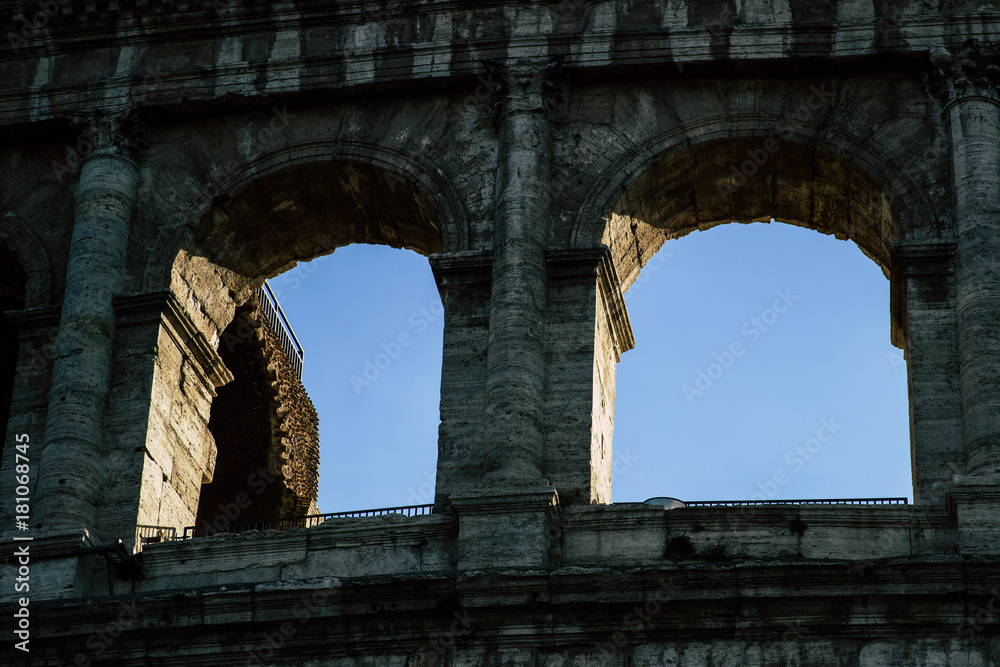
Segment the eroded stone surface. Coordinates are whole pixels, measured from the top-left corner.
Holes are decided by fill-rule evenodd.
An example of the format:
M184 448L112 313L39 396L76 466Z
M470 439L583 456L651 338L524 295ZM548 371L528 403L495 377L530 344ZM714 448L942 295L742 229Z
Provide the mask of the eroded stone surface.
M13 498L12 436L28 432L33 444L34 526L64 527L36 536L34 665L101 659L108 664L229 664L240 650L253 665L999 665L997 600L1000 369L998 363L1000 197L996 51L1000 6L995 2L571 0L541 3L193 2L28 5L1 0L6 52L0 63L0 295L17 335L16 366L0 365L11 398L0 497ZM616 361L634 344L622 296L666 241L731 221L768 221L772 218L855 242L891 280L892 340L907 354L915 506L658 509L610 502ZM107 569L102 555L65 555L122 538L131 548L136 524L178 528L194 524L200 507L237 502L201 492L228 467L224 438L210 428L215 394L242 376L263 378L261 445L282 483L266 509L302 513L316 492L312 414L265 331L253 330L253 355L226 360L226 334L263 280L350 242L406 247L430 257L446 314L438 467L432 516L335 519L313 528L147 545L142 576ZM1 553L13 554L12 506L0 502ZM127 148L135 169L102 170L100 157ZM13 567L0 574L0 599L10 608ZM115 642L88 643L112 623L123 632ZM86 231L87 249L73 241L75 229Z
M254 293L248 301L237 309L233 321L223 334L220 343L220 355L234 376L234 381L218 389L208 426L214 437L218 452L211 482L200 489L197 525L210 533L235 523L314 514L318 485L319 447L318 416L276 335L261 313L259 293Z

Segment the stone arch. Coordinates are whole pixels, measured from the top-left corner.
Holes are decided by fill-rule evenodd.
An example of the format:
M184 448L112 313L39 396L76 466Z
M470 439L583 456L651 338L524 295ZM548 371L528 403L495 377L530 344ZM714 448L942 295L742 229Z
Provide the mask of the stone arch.
M295 374L289 374L254 291L265 280L350 243L371 243L411 249L426 256L465 243L463 217L455 199L439 188L427 194L421 184L435 182L429 175L419 179L393 170L401 158L387 159L388 152L356 149L347 160L342 147L316 144L261 156L245 169L213 187L213 195L191 207L185 223L162 238L146 281L164 281L156 265L169 256L171 296L190 324L193 342L178 355L159 353L156 384L170 389L191 380L186 369L196 347L215 355L214 368L222 369L199 391L189 391L181 414L165 419L162 427L177 432L175 442L196 441L201 446L196 465L187 466L189 478L171 502L197 518L200 529L219 528L220 517L236 520L215 506L233 507L228 500L246 492L256 503L240 508L240 517L251 520L308 513L315 508L315 468L303 471L302 460L316 468L315 453L297 443L318 442L313 406ZM225 447L244 447L249 439L218 436L229 431L246 435L246 429L229 428L249 406L274 414L257 421L263 435L253 448L260 460L247 468L247 457L223 451ZM207 494L199 487L224 479L228 482ZM212 499L212 506L199 507L199 496ZM288 425L293 422L303 426L304 436ZM248 489L263 488L258 499ZM240 339L234 350L227 340ZM245 383L240 391L232 391L237 383Z
M442 238L441 249L447 251L466 250L469 244L468 219L464 203L448 181L442 169L401 150L359 141L324 141L302 143L260 155L239 169L229 171L229 175L208 184L204 195L173 215L174 223L166 227L157 237L143 276L144 290L159 289L170 283L174 261L180 250L194 242L193 231L220 199L231 198L232 194L258 179L287 168L323 162L351 162L368 165L387 174L388 184L411 187L422 193L436 212Z
M886 155L871 143L840 132L820 133L820 129L775 116L767 118L728 119L725 123L713 121L673 129L628 152L602 173L576 216L570 231L570 244L604 243L609 245L625 290L635 281L639 271L667 239L728 222L776 219L855 241L861 250L881 267L888 278L891 270L891 243L919 231L933 228L936 216L924 179L892 167L903 158ZM751 156L748 151L762 158L763 164L742 170ZM734 167L747 178L741 186ZM655 212L661 202L672 207Z
M293 355L286 350L269 316L268 295L258 290L236 310L235 317L224 332L218 346L220 356L233 376L234 380L219 388L211 404L208 429L216 445L216 462L211 483L201 485L196 524L200 532L210 534L235 522L262 521L276 517L296 517L317 514L319 451L318 416L293 364ZM239 516L224 510L241 492L253 500L237 505Z
M915 239L947 237L949 226L940 224L929 186L942 177L935 159L946 154L947 147L935 148L921 173L901 168L925 147L903 156L891 156L842 133L829 132L821 138L810 128L792 127L778 136L773 132L727 127L708 126L669 132L624 156L605 172L575 219L570 236L574 244L603 243L609 247L625 292L666 240L731 222L780 221L855 242L861 251L877 264L890 282L891 340L912 361L912 316L907 303L907 272L898 259L899 246ZM918 354L917 366L908 366L914 496L922 504L941 502L944 470L938 459L959 457L960 439L940 447L927 435L934 407L917 384L940 383L943 371L958 352L944 345L941 361L928 362L928 354ZM921 321L940 321L943 328L955 314L942 311ZM957 395L934 399L957 404ZM921 342L930 335L923 330L918 337Z
M4 217L0 240L6 243L17 257L27 277L24 289L24 307L32 308L50 304L52 297L52 272L50 260L43 244L37 235L30 229L25 221L13 212L7 212Z

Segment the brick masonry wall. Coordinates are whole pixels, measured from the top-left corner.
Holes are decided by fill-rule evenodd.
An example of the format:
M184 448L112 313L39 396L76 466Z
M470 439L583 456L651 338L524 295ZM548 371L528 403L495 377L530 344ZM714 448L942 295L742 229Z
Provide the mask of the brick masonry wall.
M306 514L315 503L318 490L319 442L317 413L273 331L261 314L257 296L255 292L244 305L237 309L235 318L222 335L218 352L236 379L219 389L213 404L209 427L215 439L218 453L212 483L202 485L197 524L222 522L220 516L238 522Z

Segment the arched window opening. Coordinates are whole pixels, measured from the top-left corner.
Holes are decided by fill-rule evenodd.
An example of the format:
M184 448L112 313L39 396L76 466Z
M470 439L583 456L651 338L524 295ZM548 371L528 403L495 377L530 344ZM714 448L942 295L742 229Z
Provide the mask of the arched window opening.
M212 208L197 220L189 246L179 253L172 269L172 290L217 349L233 380L218 387L207 411L215 460L206 460L197 501L197 535L230 530L233 523L242 531L254 522L278 530L310 522L262 523L266 520L368 508L434 503L444 308L426 257L443 249L444 237L435 207L417 184L379 166L346 160L326 160L296 164L267 171L215 200ZM295 371L295 356L282 341L281 318L268 314L268 300L250 289L266 278L306 352L301 379ZM413 364L430 353L430 365ZM319 442L328 443L319 457Z
M637 347L622 357L618 370L613 494L619 502L665 495L687 500L850 498L911 496L906 371L902 351L890 345L889 284L882 271L855 246L806 229L777 224L731 224L666 242L626 294Z
M27 276L13 251L4 244L0 242L0 456L2 456L14 387L18 347L16 330L4 315L4 311L24 309L25 303L25 288Z
M358 243L302 265L270 281L306 349L303 382L319 412L320 443L319 507L322 513L434 503L444 315L440 297L427 259L414 252Z

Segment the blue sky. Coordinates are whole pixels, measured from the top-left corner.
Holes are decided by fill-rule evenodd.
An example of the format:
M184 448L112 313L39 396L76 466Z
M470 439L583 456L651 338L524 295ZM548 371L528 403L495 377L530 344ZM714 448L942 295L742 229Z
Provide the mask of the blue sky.
M725 225L666 243L625 296L637 344L618 364L613 501L641 501L654 496L672 496L687 500L831 498L902 496L911 497L905 361L889 341L889 284L878 267L852 243L786 224ZM301 266L271 281L306 351L304 381L320 415L321 457L319 507L324 512L432 502L436 452L443 315L427 259L410 251L355 244Z

